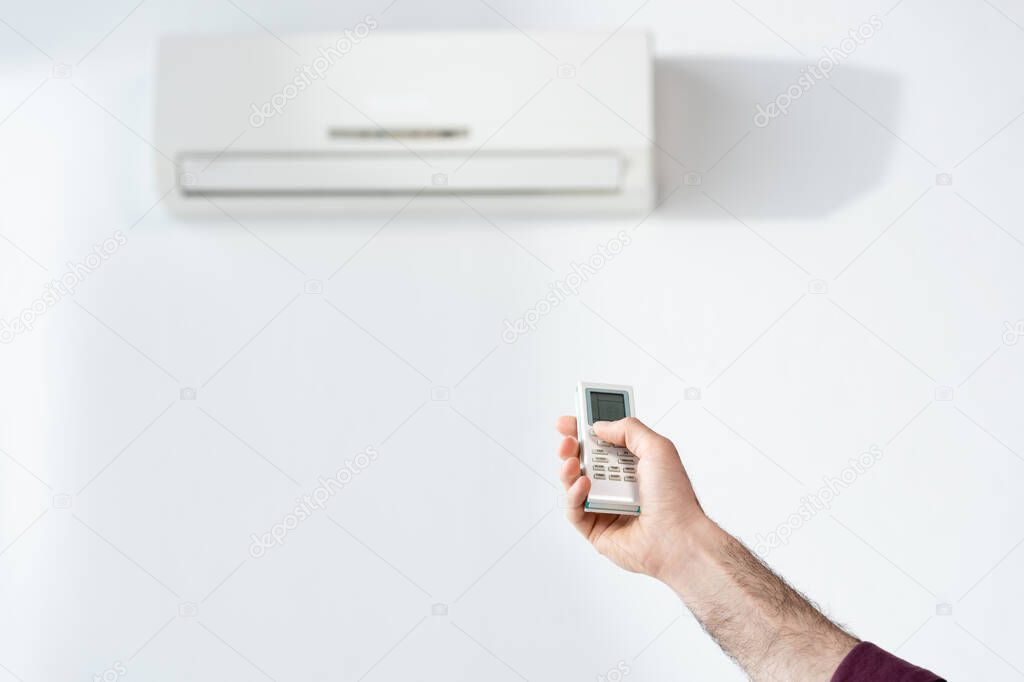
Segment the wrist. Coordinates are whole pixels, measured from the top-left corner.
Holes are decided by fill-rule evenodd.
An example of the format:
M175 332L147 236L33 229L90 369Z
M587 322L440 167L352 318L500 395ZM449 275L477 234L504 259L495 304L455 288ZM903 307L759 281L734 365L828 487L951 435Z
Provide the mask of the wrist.
M727 537L726 533L705 515L701 514L685 530L676 544L677 549L672 556L668 557L654 577L669 586L686 602L698 597L705 590L713 587L716 568L719 564L716 558Z

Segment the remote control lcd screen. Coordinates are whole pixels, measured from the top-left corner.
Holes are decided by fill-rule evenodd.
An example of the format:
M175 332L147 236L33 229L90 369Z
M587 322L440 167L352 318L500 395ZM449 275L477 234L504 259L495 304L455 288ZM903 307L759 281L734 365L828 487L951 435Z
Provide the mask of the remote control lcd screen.
M591 411L592 421L614 421L622 419L626 416L625 396L620 393L606 393L594 391L590 393L591 403Z

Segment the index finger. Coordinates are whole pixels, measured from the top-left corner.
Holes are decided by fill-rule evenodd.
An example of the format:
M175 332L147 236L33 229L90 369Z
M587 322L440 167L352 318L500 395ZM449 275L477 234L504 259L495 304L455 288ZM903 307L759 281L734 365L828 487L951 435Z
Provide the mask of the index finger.
M568 437L577 437L577 424L576 417L571 415L564 415L559 417L556 422L556 428L561 435Z

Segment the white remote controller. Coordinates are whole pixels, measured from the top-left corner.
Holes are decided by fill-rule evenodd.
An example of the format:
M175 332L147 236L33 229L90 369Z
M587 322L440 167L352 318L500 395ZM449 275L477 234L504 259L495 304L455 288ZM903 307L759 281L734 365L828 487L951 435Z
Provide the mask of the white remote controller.
M640 515L639 492L637 478L637 457L625 448L599 439L594 432L592 426L595 421L614 421L636 415L633 389L629 386L581 382L577 386L577 416L580 465L582 474L591 479L591 489L585 504L586 511L600 513L611 513L625 515Z

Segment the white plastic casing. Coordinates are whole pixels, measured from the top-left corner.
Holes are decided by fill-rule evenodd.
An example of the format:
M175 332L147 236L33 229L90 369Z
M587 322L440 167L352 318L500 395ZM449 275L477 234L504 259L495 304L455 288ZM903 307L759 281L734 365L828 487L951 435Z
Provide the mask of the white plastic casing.
M640 503L637 473L638 459L624 447L605 443L591 432L590 391L621 393L625 398L625 417L637 416L634 391L630 386L589 382L579 382L577 389L577 416L580 465L582 474L591 479L591 489L584 506L588 512L640 515Z
M289 34L282 38L298 55L258 32L251 36L182 35L163 38L159 54L155 141L159 188L175 213L221 216L306 213L465 214L467 203L482 214L647 215L654 202L651 42L648 35L627 30L603 33L537 32L530 36L560 57L561 65L516 31L419 33L373 30L353 44L341 33ZM342 42L347 51L334 58Z

